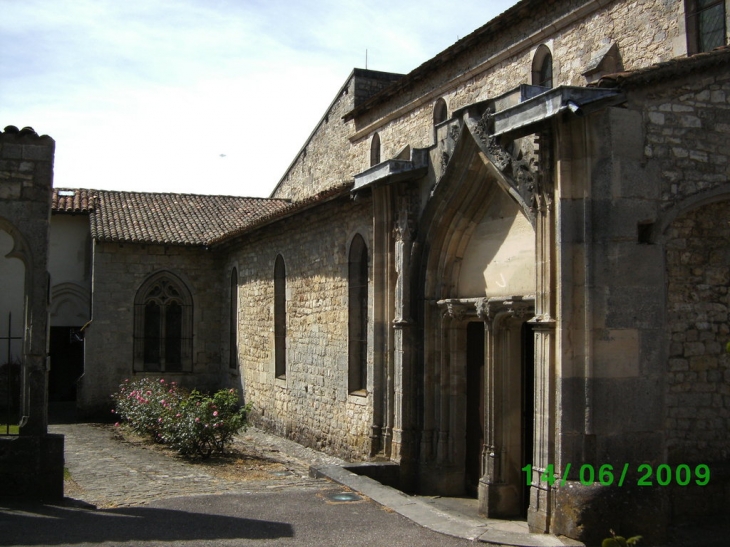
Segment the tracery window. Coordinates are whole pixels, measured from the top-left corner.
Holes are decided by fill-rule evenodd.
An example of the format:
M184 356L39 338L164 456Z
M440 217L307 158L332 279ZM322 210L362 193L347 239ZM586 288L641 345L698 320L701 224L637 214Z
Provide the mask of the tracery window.
M725 0L687 0L685 3L686 23L688 43L688 53L692 54L709 51L726 43L726 25Z
M152 276L140 287L135 298L134 329L134 370L139 371L172 372L192 372L192 299L189 291L183 282L170 272L161 272Z
M548 46L541 44L538 48L534 55L532 67L532 84L538 86L553 88L553 61L551 52Z
M359 234L353 238L350 248L348 264L348 388L350 393L364 391L367 387L367 336L368 314L368 251L363 239Z
M275 262L274 281L274 322L275 346L274 350L275 356L275 376L283 379L286 375L287 364L286 351L286 330L287 326L286 315L286 277L285 264L282 256L278 255Z

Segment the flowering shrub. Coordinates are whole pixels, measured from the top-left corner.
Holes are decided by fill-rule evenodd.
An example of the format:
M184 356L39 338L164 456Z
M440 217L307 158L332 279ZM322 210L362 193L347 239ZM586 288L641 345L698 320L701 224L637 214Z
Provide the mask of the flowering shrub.
M197 455L206 458L215 452L223 453L226 446L232 442L235 434L245 427L249 406L239 408L237 392L233 389L217 391L212 397L195 390L189 392L177 386L175 382L166 383L164 379L145 378L134 382L125 381L112 396L115 402L114 412L136 432L148 436L157 442L168 444L182 454Z

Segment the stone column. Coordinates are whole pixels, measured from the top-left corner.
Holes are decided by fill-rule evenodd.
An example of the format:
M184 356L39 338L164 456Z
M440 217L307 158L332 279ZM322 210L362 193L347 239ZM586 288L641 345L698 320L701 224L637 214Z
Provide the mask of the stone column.
M521 356L515 353L510 338L515 327L532 314L533 304L531 300L525 300L521 297L513 297L507 300L498 298L476 300L477 316L485 322L485 384L484 421L485 427L482 466L483 473L478 485L479 513L489 517L509 517L519 513L519 498L515 496L515 474L504 469L505 456L510 449L507 445L505 438L511 425L505 412L510 413L504 407L512 402L504 392L505 382L510 381L506 371L512 367Z
M10 234L14 241L13 255L24 262L25 312L22 357L22 404L19 437L0 437L0 496L25 497L57 500L63 498L63 436L47 434L48 392L48 299L49 277L47 269L51 198L55 142L48 136L38 136L32 128L19 129L9 125L4 132L0 131L0 158L4 167L0 170L0 226Z
M552 489L548 482L540 480L540 476L555 459L555 394L556 390L555 369L555 230L552 143L548 133L543 133L538 138L540 168L538 176L538 187L536 193L536 272L537 280L535 310L535 317L532 321L535 340L535 423L532 470L532 483L528 513L528 524L532 532L546 532L550 530L553 495Z
M410 314L410 260L412 241L411 219L409 213L409 204L407 198L401 198L398 210L398 215L393 228L395 268L396 275L394 313L395 317L393 321L394 335L394 416L391 460L402 462L414 460L412 403L414 390L411 366L412 354L411 329L413 324Z
M371 427L371 456L382 453L388 456L390 449L392 407L390 394L391 384L391 350L389 326L392 308L389 304L390 300L391 238L390 228L391 224L390 187L384 186L373 190L373 262L372 266L373 288L373 319L374 339L372 392L373 404L373 421Z

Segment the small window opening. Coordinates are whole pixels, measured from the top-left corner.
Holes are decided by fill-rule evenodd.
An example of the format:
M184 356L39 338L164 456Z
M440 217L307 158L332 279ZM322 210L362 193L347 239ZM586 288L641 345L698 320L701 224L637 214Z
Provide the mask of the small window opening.
M433 124L436 125L440 124L444 122L448 119L448 109L445 101L443 98L439 98L436 102L434 106L433 115Z
M285 264L282 256L278 255L275 262L274 281L274 325L275 345L274 349L275 357L275 376L278 378L285 378L287 366L286 351L286 331L287 327L286 316L286 279Z
M538 48L533 59L532 72L532 84L538 86L552 88L553 86L553 68L552 55L550 50L546 45L542 44Z
M653 242L652 234L653 234L654 223L649 221L645 222L641 222L637 224L638 242L641 244L652 244Z
M371 142L370 157L370 167L377 165L381 162L381 144L379 134L375 133L372 138Z

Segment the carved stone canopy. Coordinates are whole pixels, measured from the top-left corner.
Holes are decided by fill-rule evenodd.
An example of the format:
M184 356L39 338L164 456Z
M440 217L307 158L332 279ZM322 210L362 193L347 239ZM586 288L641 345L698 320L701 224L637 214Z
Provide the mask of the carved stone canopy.
M471 318L477 318L488 323L494 321L498 314L506 314L510 317L527 320L534 315L534 295L517 296L482 298L458 299L447 299L438 301L437 305L445 316L460 321Z

